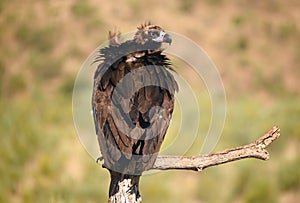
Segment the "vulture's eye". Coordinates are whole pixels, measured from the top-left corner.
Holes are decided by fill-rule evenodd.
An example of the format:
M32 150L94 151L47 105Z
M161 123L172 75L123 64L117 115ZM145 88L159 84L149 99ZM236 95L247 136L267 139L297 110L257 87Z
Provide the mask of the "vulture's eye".
M157 37L158 35L158 33L153 31L149 33L151 34L150 35L153 37Z

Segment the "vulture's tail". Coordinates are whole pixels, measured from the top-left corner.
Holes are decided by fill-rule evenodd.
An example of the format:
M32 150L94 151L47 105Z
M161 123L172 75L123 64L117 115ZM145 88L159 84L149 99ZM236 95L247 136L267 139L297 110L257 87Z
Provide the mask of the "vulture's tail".
M142 202L141 197L139 193L139 185L140 175L129 175L120 173L113 171L110 170L111 181L110 183L109 194L109 198L108 203L124 203L140 203Z

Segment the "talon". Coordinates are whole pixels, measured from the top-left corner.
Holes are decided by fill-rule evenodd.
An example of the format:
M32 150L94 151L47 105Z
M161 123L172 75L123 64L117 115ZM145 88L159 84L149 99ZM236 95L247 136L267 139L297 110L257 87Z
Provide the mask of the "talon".
M96 163L97 163L101 162L104 158L102 156L96 159Z

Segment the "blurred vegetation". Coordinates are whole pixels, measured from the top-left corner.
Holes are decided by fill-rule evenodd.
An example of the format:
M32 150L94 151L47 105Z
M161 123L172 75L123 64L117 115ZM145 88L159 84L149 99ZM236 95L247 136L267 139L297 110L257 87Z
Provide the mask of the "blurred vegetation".
M42 1L31 0L24 2L2 0L0 4L0 128L1 135L0 150L0 202L106 202L109 182L108 173L98 165L84 150L77 137L72 118L72 92L74 80L85 58L100 44L107 38L107 32L116 26L123 32L133 31L138 24L150 20L169 30L188 36L204 48L216 64L223 80L227 96L227 117L222 136L216 149L222 149L248 143L254 140L275 124L280 125L282 136L270 147L271 159L267 162L255 160L247 160L208 169L200 173L180 171L168 171L147 175L142 178L141 187L144 202L179 202L245 202L249 203L262 202L297 202L300 198L300 96L299 81L300 73L298 65L300 61L300 24L298 19L300 6L297 1L232 1L210 0L203 1L191 0L164 1L155 0L147 2L130 0L114 2L90 0ZM195 144L190 151L197 152L199 145ZM205 101L202 105L209 108L210 103ZM208 120L204 120L204 126L209 125Z

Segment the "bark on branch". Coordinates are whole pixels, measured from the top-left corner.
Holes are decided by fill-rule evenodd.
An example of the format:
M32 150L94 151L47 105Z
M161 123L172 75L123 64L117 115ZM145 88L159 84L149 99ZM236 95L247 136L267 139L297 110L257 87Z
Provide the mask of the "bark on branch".
M160 170L179 169L190 170L201 171L208 167L226 163L246 158L255 158L263 160L268 160L270 156L266 149L270 143L271 143L280 136L280 130L278 126L274 126L274 127L254 142L247 145L241 146L235 148L227 149L223 151L204 155L198 155L189 157L181 156L161 156L157 157L156 161L152 169Z

